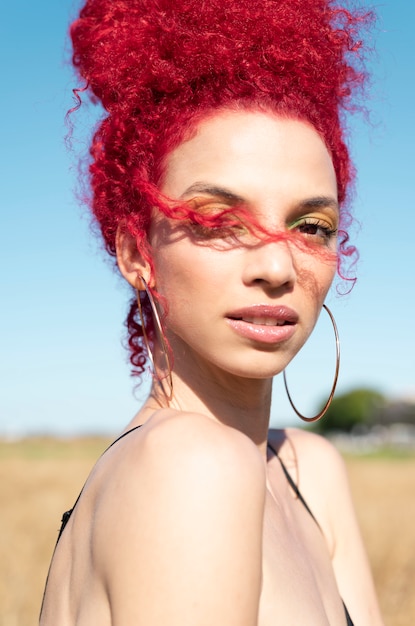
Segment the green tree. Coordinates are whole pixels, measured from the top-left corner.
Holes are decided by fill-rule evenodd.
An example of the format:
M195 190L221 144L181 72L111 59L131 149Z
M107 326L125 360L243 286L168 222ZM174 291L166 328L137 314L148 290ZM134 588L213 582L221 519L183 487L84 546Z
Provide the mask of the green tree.
M384 407L386 399L381 393L372 389L363 388L350 391L341 395L335 396L328 410L322 419L315 424L315 429L319 432L327 432L337 430L350 432L357 425L370 426L375 422L376 415L380 409Z

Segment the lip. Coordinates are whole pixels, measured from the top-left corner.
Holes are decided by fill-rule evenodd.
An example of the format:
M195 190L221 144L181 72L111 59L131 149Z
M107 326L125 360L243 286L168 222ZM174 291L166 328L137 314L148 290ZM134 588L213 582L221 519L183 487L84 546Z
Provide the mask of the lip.
M233 311L226 315L227 322L235 332L244 337L255 341L270 344L276 344L287 340L294 334L299 317L297 313L292 309L283 305L269 305L259 304L241 308Z

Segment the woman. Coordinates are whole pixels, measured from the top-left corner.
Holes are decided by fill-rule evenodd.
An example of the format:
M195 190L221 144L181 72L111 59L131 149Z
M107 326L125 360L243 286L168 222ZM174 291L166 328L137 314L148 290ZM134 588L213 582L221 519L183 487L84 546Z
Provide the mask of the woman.
M127 322L134 373L143 373L148 358L153 364L153 384L149 398L118 439L96 464L73 510L66 514L49 573L41 618L41 625L262 626L286 625L375 626L382 624L370 573L350 500L344 467L336 451L324 439L297 429L268 432L273 377L283 371L305 343L316 322L341 260L353 252L345 235L347 192L353 174L339 118L362 74L358 70L358 26L368 18L335 8L327 0L218 1L88 0L71 29L75 64L92 94L101 101L107 113L93 139L91 151L92 208L109 252L116 256L119 269L136 293Z

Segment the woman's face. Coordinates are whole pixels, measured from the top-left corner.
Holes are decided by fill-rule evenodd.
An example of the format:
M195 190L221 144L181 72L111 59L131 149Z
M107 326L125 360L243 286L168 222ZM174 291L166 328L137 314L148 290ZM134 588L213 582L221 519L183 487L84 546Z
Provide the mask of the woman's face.
M336 231L338 224L337 186L332 161L323 141L314 129L305 123L260 112L229 112L220 113L201 123L194 136L177 147L167 158L161 189L169 198L188 202L199 211L210 213L242 207L277 238L265 240L248 231L237 231L234 238L222 229L213 230L167 218L161 212L155 216L150 235L154 267L153 283L168 305L164 327L174 355L174 367L187 367L191 371L207 371L217 367L224 373L249 378L267 378L281 372L302 346L313 329L335 272L336 264ZM278 239L278 234L293 234L293 238ZM295 240L301 240L305 245L296 245Z

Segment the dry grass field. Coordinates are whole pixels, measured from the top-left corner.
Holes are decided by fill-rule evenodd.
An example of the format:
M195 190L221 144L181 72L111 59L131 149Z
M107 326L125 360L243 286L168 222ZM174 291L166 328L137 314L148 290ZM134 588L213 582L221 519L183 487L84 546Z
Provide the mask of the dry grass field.
M44 583L62 512L72 505L92 464L108 442L101 439L84 439L76 441L60 441L44 439L31 439L20 442L0 442L0 626L32 626L36 624ZM406 457L380 456L369 458L348 457L347 462L354 499L372 567L386 626L415 626L415 455Z

